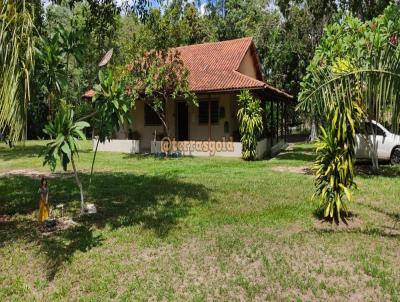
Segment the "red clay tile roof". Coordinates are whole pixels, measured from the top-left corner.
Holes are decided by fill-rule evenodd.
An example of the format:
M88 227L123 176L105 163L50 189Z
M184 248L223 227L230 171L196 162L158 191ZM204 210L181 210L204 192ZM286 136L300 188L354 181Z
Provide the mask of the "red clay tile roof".
M255 53L255 47L251 37L232 40L199 44L179 47L175 48L180 52L182 60L189 71L189 81L190 87L193 92L207 92L229 90L254 89L260 89L264 88L287 98L291 98L291 96L275 88L270 86L263 82L258 60L256 56L256 62L259 73L259 80L243 74L238 71L240 64L251 46Z
M249 89L263 89L283 97L291 99L292 96L263 82L260 66L253 41L251 37L244 38L219 42L213 42L179 47L175 48L180 54L181 58L189 72L189 84L192 91L197 93ZM258 79L243 74L238 71L242 60L250 47L255 62L258 75ZM94 96L95 92L89 89L83 96L89 98Z

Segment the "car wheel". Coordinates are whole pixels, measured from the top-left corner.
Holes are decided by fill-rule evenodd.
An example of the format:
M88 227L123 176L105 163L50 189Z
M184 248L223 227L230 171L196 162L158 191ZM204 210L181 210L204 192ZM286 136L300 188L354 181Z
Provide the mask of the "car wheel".
M391 164L394 165L399 165L400 163L400 147L396 147L392 152L390 159Z

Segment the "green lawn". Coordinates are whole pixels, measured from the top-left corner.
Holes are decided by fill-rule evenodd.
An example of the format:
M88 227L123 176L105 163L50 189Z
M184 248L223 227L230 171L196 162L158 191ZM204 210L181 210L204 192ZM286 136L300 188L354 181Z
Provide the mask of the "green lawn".
M28 301L79 300L86 301L179 300L184 301L231 300L333 300L337 301L400 300L400 223L393 229L400 212L400 169L386 166L380 176L368 175L368 166L359 166L360 174L356 180L359 186L351 210L357 215L348 227L320 223L314 216L315 203L310 202L313 189L313 178L305 172L315 159L311 145L294 145L293 150L281 153L276 159L253 162L246 162L239 159L211 158L160 159L112 153L99 153L92 190L86 192L87 200L96 204L99 214L78 220L80 226L49 236L40 235L35 221L37 213L39 180L26 176L9 176L6 172L18 170L49 172L38 156L44 143L28 141L24 149L21 145L11 151L4 143L0 148L0 301ZM69 216L79 212L79 192L69 172L50 179L50 203L66 203ZM78 163L83 182L87 185L92 153L87 141Z

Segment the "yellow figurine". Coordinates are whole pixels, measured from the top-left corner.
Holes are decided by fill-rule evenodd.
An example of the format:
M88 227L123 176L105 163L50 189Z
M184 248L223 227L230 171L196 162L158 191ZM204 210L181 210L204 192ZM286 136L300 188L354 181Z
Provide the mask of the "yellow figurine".
M48 186L46 178L42 177L41 180L40 188L39 188L38 192L40 195L39 210L39 214L38 216L39 222L42 222L49 218L49 210L48 195L49 189L48 191Z

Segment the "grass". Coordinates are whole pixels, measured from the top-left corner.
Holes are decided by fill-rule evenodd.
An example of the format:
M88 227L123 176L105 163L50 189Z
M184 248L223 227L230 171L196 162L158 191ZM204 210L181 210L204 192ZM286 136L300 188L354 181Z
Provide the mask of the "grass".
M195 158L161 159L112 153L98 153L92 189L86 191L87 201L95 203L100 213L92 217L73 218L80 223L78 227L47 236L41 235L36 224L38 179L25 176L5 176L5 172L25 169L48 173L48 167L42 167L42 160L38 156L45 142L30 142L11 150L4 144L0 145L0 245L0 301L21 301L176 300L186 301L223 300L337 300L385 300L400 301L400 225L393 229L395 221L399 217L400 169L385 165L379 177L368 173L368 166L359 166L358 188L355 192L355 202L349 206L357 216L355 225L336 227L318 222L313 215L316 205L309 200L313 190L313 177L300 172L304 168L310 167L314 159L313 148L309 145L294 145L292 149L271 160L248 162L238 159L216 158ZM66 203L67 216L76 216L79 210L79 192L70 173L58 172L57 177L50 179L50 203ZM92 153L89 142L85 142L78 163L81 177L87 188Z

